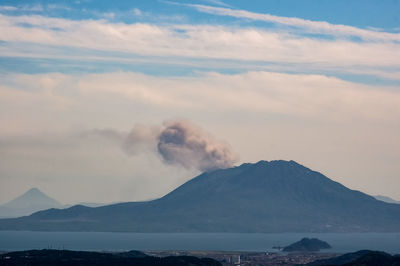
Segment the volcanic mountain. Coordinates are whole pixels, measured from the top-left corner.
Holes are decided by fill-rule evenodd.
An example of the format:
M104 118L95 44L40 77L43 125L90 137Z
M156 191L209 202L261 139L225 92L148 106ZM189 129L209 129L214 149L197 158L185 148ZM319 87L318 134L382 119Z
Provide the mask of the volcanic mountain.
M3 205L0 205L0 217L17 217L31 214L38 211L47 209L52 208L61 208L64 206L58 202L54 199L48 196L36 188L32 188L25 193Z
M311 170L293 161L261 161L254 164L247 163L236 167L206 172L192 179L160 199L144 202L131 202L91 208L79 205L66 209L51 209L35 213L27 217L0 220L0 230L84 231L120 231L143 232L400 232L400 205L383 202L361 192L349 189L317 172Z

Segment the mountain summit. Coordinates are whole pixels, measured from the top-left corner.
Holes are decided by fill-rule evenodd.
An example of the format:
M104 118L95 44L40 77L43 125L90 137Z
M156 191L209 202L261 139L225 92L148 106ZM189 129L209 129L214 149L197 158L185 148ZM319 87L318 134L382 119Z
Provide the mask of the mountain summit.
M19 216L28 215L38 211L47 209L52 208L61 208L62 205L54 199L48 196L36 188L32 188L25 193L3 205L0 206L0 216L5 217L15 217Z
M152 201L123 203L94 208L76 206L62 210L54 209L38 212L28 217L14 219L0 220L0 230L51 230L80 231L121 231L144 232L400 232L400 205L385 203L361 192L352 190L332 180L293 161L262 161L252 164L248 163L241 166L204 173L187 182L162 198Z

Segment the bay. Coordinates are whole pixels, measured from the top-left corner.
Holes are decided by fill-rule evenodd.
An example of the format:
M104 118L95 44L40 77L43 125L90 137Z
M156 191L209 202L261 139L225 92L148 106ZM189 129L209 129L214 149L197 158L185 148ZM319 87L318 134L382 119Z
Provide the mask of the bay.
M47 248L76 250L97 251L160 250L198 250L221 251L275 251L272 246L285 246L297 241L304 237L314 237L320 239L329 243L332 247L328 252L342 253L351 252L363 249L376 250L388 252L394 254L400 254L400 233L286 233L272 234L250 233L122 233L100 232L48 232L26 231L0 231L0 251L12 251L34 249L43 249Z

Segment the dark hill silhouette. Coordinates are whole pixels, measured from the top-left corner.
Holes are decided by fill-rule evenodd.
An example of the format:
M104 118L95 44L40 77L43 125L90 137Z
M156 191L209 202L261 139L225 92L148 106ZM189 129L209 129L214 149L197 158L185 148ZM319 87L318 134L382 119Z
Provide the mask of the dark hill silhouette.
M222 264L217 261L209 258L199 258L191 256L181 256L155 257L149 256L139 251L132 251L120 253L108 253L81 251L57 250L50 250L32 250L13 252L7 253L0 255L0 265L9 266L21 265L34 266L38 265L43 266L51 266L55 265L66 266L72 265L89 266L106 266L110 265L119 266L155 266L153 265L162 266L218 266Z
M400 265L400 255L395 255L393 256L384 252L378 251L365 250L361 250L353 253L349 253L332 258L329 259L317 260L306 265L311 266L344 265L349 266L396 266Z
M293 161L261 161L254 164L246 164L236 167L204 173L187 182L162 198L152 201L123 203L93 208L78 205L64 210L52 209L35 213L28 217L0 220L0 230L114 231L153 232L400 232L400 205L385 203L358 191L351 190L317 172L311 170Z

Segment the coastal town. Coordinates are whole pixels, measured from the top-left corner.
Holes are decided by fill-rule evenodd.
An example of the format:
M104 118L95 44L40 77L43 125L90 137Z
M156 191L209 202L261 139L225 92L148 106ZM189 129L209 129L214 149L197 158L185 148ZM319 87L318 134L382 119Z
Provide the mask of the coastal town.
M214 259L218 261L223 265L228 266L234 265L249 266L280 265L296 265L307 264L314 261L332 258L337 256L340 254L330 253L311 252L305 253L292 253L270 252L239 252L217 251L146 251L145 253L149 255L158 257L173 256L186 256L205 257Z

